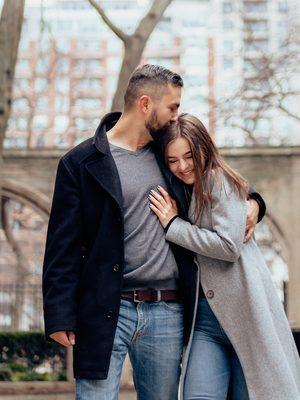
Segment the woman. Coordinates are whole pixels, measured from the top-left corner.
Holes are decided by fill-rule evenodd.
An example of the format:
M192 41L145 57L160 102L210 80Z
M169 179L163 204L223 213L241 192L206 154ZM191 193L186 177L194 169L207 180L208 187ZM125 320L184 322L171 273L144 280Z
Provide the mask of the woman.
M231 382L231 397L236 400L300 400L300 361L290 328L281 304L271 280L269 271L253 238L244 243L246 220L246 207L247 185L244 179L226 163L219 153L202 123L194 116L182 114L177 121L169 126L163 136L163 148L166 161L172 173L193 189L189 216L192 224L177 217L176 203L162 187L150 192L150 209L156 214L166 231L166 239L195 252L199 273L199 288L198 307L194 317L194 331L186 351L183 363L182 395L185 400L208 399L225 400L228 394L229 383Z

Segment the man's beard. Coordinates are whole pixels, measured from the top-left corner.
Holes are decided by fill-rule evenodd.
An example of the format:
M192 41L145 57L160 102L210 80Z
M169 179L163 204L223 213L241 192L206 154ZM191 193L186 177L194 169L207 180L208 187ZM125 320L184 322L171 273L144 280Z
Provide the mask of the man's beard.
M151 112L151 114L148 121L145 124L146 129L147 129L154 140L155 141L160 141L163 134L163 130L171 123L169 122L168 122L164 124L163 125L158 122L157 114L155 110Z

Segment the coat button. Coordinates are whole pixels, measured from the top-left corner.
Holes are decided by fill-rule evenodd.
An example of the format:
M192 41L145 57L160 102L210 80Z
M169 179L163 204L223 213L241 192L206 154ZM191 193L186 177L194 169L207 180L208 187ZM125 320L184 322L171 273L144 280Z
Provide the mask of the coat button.
M120 268L119 265L120 264L116 264L115 266L114 264L113 270L116 272L118 272Z
M206 294L206 295L208 299L212 299L214 296L214 291L212 290L208 290Z
M106 315L107 319L111 319L113 316L113 311L108 311L108 313Z

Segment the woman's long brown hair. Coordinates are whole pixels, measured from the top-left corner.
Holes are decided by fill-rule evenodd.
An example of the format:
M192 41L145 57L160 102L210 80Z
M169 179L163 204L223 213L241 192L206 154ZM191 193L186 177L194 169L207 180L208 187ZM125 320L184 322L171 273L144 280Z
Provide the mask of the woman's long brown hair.
M166 153L168 145L177 138L184 138L189 142L195 168L195 173L194 192L196 201L195 212L195 217L199 218L204 205L211 202L211 189L212 173L218 181L222 173L227 176L233 187L238 193L241 198L246 199L248 190L248 185L242 176L228 165L217 149L205 127L199 119L189 114L185 113L180 115L177 121L168 125L164 130L162 136L162 143L167 165L168 163Z

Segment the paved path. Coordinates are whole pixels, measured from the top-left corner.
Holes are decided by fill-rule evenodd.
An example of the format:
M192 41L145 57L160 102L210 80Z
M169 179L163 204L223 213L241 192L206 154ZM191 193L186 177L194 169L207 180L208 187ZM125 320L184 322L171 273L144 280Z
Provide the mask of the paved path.
M28 395L12 396L0 395L0 399L3 400L74 400L74 395L65 394L63 395L48 395L42 394L44 395ZM124 392L119 395L119 400L136 400L136 396L134 393L130 392Z

